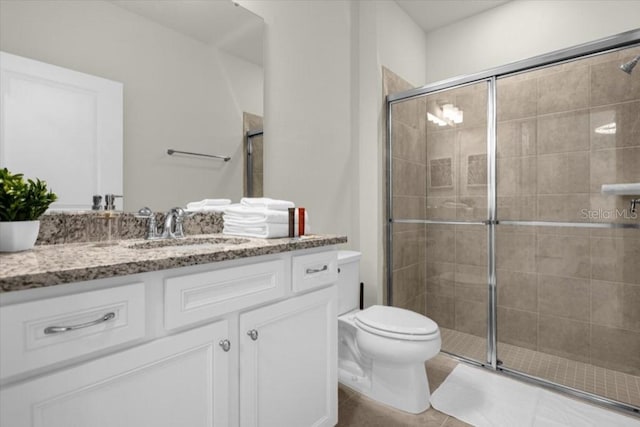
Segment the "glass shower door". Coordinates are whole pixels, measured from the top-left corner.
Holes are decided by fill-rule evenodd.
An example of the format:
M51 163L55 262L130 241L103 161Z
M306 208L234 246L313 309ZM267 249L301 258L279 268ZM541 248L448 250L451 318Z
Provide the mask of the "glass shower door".
M487 266L488 262L487 245L488 194L487 153L487 81L432 93L391 104L391 142L390 147L391 195L391 213L392 305L413 310L432 318L439 325L443 340L443 351L484 363L487 355Z
M497 172L498 218L496 250L498 302L498 354L504 368L614 400L640 407L640 231L637 213L631 213L631 196L604 195L601 185L640 181L640 78L619 70L620 64L640 54L640 48L635 47L565 63L498 79Z

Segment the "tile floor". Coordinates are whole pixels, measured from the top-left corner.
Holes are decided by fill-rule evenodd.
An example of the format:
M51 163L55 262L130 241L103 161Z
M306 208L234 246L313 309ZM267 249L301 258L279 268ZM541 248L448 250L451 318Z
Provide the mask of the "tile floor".
M387 407L350 390L340 385L339 390L339 419L338 426L343 427L395 427L405 426L438 427L460 427L469 425L432 408L420 414L415 415L409 414ZM426 363L430 388L432 392L440 385L458 363L446 355L440 354Z
M640 407L640 377L630 375L511 345L499 343L500 357L505 365L532 375L635 405ZM420 414L414 415L395 410L380 404L340 385L339 390L339 427L399 427L403 426L438 427L457 427L470 425L431 408ZM476 336L442 328L443 348L451 352L479 360L486 359L485 340ZM432 394L457 365L457 361L442 353L425 364Z
M640 377L540 352L508 344L499 343L498 350L499 359L503 361L504 366L544 379L640 407ZM482 361L486 360L486 340L480 337L444 328L440 328L443 341L442 348L451 353L465 356L472 359Z

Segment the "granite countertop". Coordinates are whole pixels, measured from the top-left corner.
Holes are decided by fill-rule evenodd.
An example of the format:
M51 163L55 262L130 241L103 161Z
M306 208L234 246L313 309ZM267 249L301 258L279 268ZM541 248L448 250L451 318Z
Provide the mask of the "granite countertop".
M291 251L302 249L346 243L346 236L330 235L310 235L298 238L261 239L229 236L218 234L189 236L186 240L160 241L146 241L142 239L121 240L110 243L106 242L76 243L52 245L41 245L24 252L0 254L0 293L63 284L188 266ZM162 242L177 243L177 245L158 247Z

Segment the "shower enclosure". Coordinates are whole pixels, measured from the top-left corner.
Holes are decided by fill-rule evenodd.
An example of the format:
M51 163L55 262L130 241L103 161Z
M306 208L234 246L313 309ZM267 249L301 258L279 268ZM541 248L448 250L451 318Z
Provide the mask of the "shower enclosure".
M386 245L387 303L428 315L440 325L443 340L442 351L464 361L638 414L640 410L640 207L634 211L633 203L640 195L612 195L601 192L604 184L640 183L640 70L627 70L640 52L639 30L481 73L387 95L387 232ZM400 87L396 75L387 86Z

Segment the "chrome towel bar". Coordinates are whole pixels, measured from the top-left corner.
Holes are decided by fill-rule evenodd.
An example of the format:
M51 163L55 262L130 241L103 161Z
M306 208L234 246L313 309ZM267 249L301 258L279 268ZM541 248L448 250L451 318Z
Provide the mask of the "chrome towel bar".
M176 150L172 149L168 149L167 152L168 155L172 155L175 153L191 155L205 157L222 159L226 162L228 162L232 158L229 156L213 155L198 153L183 151Z

